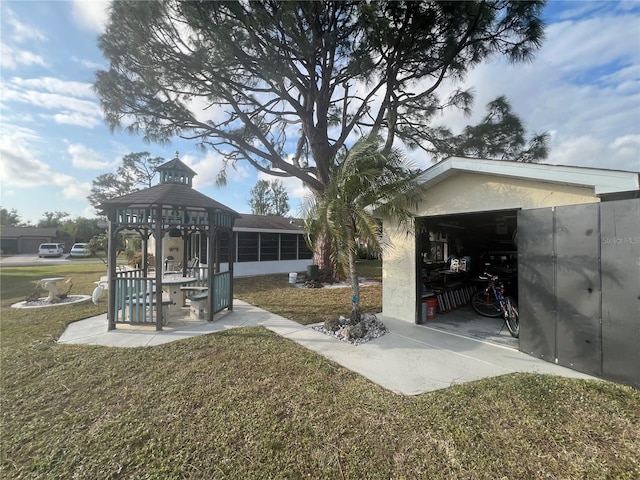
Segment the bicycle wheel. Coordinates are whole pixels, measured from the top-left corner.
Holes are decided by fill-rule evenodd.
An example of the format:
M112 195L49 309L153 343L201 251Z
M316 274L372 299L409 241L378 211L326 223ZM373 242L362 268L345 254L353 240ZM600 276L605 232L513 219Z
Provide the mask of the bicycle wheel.
M502 313L500 306L493 292L486 292L483 290L474 294L471 301L471 304L474 310L481 315L488 317L499 317Z
M505 316L505 322L509 331L513 337L518 338L519 336L519 314L517 305L514 299L510 297L506 297L505 300L506 315Z

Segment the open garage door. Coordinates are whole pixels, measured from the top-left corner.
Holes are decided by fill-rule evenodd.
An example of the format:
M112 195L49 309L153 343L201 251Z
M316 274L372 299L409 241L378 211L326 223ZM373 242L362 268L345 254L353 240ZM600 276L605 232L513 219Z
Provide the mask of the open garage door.
M517 348L518 340L510 335L501 317L495 318L482 317L471 308L470 301L474 292L487 284L478 278L487 270L500 277L506 288L506 294L517 299L517 251L516 247L517 227L517 209L424 217L417 219L416 250L417 254L416 265L417 290L416 321L443 330ZM428 298L436 298L437 318L428 318Z

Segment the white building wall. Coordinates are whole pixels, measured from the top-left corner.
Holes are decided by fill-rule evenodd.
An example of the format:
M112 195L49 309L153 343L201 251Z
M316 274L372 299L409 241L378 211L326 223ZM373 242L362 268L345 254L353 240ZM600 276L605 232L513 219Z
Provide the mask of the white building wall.
M308 265L312 264L312 259L304 259L302 260L285 260L275 261L253 262L238 262L233 264L234 272L234 278L239 277L274 274L282 273L287 275L290 273L306 273ZM228 264L221 264L221 271L228 271Z
M558 184L536 181L501 177L474 173L459 173L429 188L425 194L424 201L415 216L440 215L510 209L525 209L598 202L601 201L595 194L592 188Z
M415 235L399 229L397 223L384 219L384 233L392 247L384 251L382 267L382 304L383 308L382 315L411 322L415 322L416 282L416 276Z

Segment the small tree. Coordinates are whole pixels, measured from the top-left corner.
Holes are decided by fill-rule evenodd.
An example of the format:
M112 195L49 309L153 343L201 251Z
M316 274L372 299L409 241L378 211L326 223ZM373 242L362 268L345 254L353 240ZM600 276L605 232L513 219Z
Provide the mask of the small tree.
M102 250L106 252L108 249L109 236L108 233L102 233L95 236L88 241L89 248L94 255L99 258L106 266L107 262L103 258L98 256L95 252ZM123 235L121 232L117 234L116 241L116 256L120 255L120 254L126 250L126 243Z
M68 221L69 214L66 212L57 211L53 212L46 212L43 214L43 218L39 220L37 226L43 228L58 228L62 226L66 222L65 219Z
M270 182L266 180L259 180L251 191L251 198L248 202L251 208L252 214L259 215L273 215L282 216L286 215L289 211L288 195L281 180L274 180Z
M0 207L0 226L25 226L25 223L21 219L16 209L11 209L9 212L7 209Z
M331 174L331 180L323 194L310 197L304 205L305 227L310 244L314 246L315 239L323 235L330 239L332 247L331 258L336 270L344 275L348 271L353 294L351 319L353 324L360 320L360 305L359 278L356 265L358 244L365 243L378 250L383 250L386 246L383 241L381 224L374 214L374 208L378 214L393 217L402 225L410 223L412 218L410 207L418 204L421 194L417 186L418 170L412 169L398 149L382 150L383 140L379 137L359 140L342 161L338 162Z
M152 186L153 179L156 174L156 167L164 163L165 159L161 157L152 158L148 152L129 153L123 157L122 164L117 170L115 174L107 173L99 175L92 183L91 194L87 197L92 206L96 207L106 200L119 196L134 192L142 188L147 188Z

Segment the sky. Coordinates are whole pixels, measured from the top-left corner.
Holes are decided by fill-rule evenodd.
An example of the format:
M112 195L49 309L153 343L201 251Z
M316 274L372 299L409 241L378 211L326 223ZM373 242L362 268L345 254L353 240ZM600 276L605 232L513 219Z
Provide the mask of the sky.
M7 210L15 209L22 220L35 224L48 212L66 212L72 217L94 218L96 213L87 200L93 179L102 173L115 172L125 154L144 151L170 160L178 151L181 159L197 172L193 185L197 190L241 213L250 213L250 191L258 179L269 179L244 163L228 171L228 184L224 187L215 186L215 179L222 165L221 158L212 152L200 152L193 143L176 139L168 146L144 143L141 137L121 132L112 133L104 122L101 108L92 88L96 71L109 68L97 45L97 38L107 22L106 2L95 0L57 1L24 1L0 0L0 205ZM545 163L634 171L640 171L640 1L551 1L545 7L546 39L531 63L513 65L499 59L481 65L469 73L465 83L475 91L474 114L466 118L458 112L446 111L437 122L457 131L480 120L485 113L484 106L499 95L505 95L531 133L548 132L551 136L551 152ZM293 217L299 215L299 203L306 193L298 180L284 178ZM413 152L412 159L425 169L431 165L429 157Z

